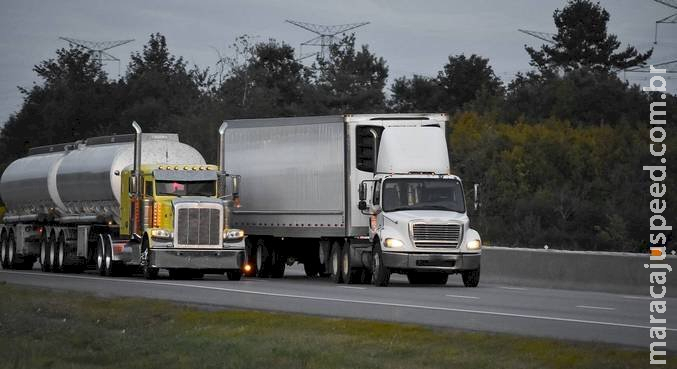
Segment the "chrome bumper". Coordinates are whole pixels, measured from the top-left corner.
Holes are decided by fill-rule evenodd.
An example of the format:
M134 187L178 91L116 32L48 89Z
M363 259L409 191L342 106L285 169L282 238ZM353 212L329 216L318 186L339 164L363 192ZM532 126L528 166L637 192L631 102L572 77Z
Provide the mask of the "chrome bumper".
M481 254L475 253L444 254L436 253L403 253L383 252L383 259L384 265L391 269L400 270L415 270L446 271L452 273L467 270L474 270L480 268L480 264Z
M240 269L243 267L245 260L245 251L242 249L236 249L232 250L226 249L199 250L185 249L163 249L153 248L150 254L150 263L152 267L161 268L212 269L213 270Z

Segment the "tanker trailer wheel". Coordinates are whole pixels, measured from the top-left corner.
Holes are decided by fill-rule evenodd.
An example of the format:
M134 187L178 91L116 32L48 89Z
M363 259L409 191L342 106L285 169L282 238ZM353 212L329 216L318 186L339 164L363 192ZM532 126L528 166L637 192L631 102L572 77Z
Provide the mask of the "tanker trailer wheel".
M57 272L56 267L56 251L57 253L56 247L56 243L55 236L54 232L51 232L51 233L48 240L48 246L49 244L48 251L49 249L48 258L48 262L49 268L51 272Z
M380 243L377 239L372 252L372 284L379 286L386 286L389 284L391 272L383 263L383 257L380 245Z
M105 259L105 248L104 235L99 234L97 238L96 259L96 269L99 275L106 276Z
M113 259L113 247L112 240L109 234L103 234L104 257L104 261L105 275L108 276L116 276L118 273L118 269L120 269L115 263Z
M256 246L256 276L260 278L267 278L271 276L272 270L272 266L271 253L269 247L266 246L264 239L261 238L257 241Z
M49 272L50 270L49 259L49 242L46 235L42 234L44 235L41 237L40 246L40 258L41 270L44 272Z
M331 246L330 267L331 279L336 283L343 283L342 268L343 270L342 256L341 252L342 248L340 242L334 241Z
M142 261L142 266L143 274L145 279L152 280L157 279L159 272L159 268L155 268L150 266L150 256L151 250L149 246L149 242L147 236L145 236L142 243L141 247Z
M9 269L13 269L17 266L16 263L16 243L15 236L13 232L10 232L10 234L7 243L7 268Z
M480 277L480 268L475 270L468 271L464 271L460 274L462 274L462 279L465 287L477 287L479 283Z
M2 232L2 235L0 235L0 264L4 270L8 268L7 256L8 250L8 245L7 236L6 232Z
M61 233L58 238L56 245L56 255L54 269L55 272L64 272L66 268L65 262L67 259L67 252L66 247L65 238L63 233Z
M353 284L360 283L362 274L362 270L354 267L354 261L351 254L351 248L349 243L345 243L343 247L342 254L342 267L341 271L342 277L344 282L348 284Z

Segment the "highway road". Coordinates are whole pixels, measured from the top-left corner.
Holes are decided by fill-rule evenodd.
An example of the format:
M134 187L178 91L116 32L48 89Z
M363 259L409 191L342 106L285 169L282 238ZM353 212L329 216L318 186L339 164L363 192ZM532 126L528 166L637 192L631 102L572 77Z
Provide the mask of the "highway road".
M480 283L479 288L464 288L458 276L452 276L446 286L410 286L403 276L394 275L391 286L386 288L367 285L337 285L326 279L309 279L304 276L301 267L288 268L284 279L263 279L245 278L241 281L228 281L221 275L207 275L204 280L171 280L163 273L158 280L150 281L137 277L101 277L92 273L76 274L59 274L30 271L0 270L0 280L13 284L38 286L56 289L88 292L103 296L124 296L154 298L221 308L235 308L280 311L328 316L369 319L410 323L477 331L497 332L580 341L594 341L649 348L649 297L579 291L530 288ZM677 348L677 320L668 319L667 348ZM677 298L666 298L669 310L677 307Z

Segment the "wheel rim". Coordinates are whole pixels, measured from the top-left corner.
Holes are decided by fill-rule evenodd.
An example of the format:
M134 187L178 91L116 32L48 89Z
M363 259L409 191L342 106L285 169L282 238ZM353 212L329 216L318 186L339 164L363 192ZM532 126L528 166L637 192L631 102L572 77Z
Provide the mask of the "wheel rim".
M7 251L8 263L10 265L13 263L15 254L15 244L11 239L8 243L8 246L9 250Z
M380 271L380 257L377 251L375 251L374 254L373 258L374 268L374 275L378 274Z
M59 244L58 255L58 264L60 267L63 266L64 256L64 251L65 253L63 242L62 240Z
M49 258L49 262L50 266L54 266L55 262L55 252L54 243L52 239L50 237L50 243Z
M0 263L2 263L4 265L6 263L7 251L7 243L4 238L2 239L0 239Z
M347 276L349 272L349 257L348 253L345 253L343 259L343 274Z
M41 240L40 259L40 263L45 266L46 262L47 253L46 248L46 240L44 239Z
M103 257L101 253L101 246L97 247L97 270L101 270L103 263Z

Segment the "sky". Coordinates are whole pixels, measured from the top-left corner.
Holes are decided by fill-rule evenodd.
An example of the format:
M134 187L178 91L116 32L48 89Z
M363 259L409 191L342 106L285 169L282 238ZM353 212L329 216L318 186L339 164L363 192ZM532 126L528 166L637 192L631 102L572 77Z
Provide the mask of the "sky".
M85 40L100 41L131 39L136 41L108 51L121 60L120 71L123 75L131 53L142 49L152 33L158 32L166 36L169 49L174 55L181 56L191 64L213 69L220 56L233 54L230 46L237 36L246 34L262 41L273 38L298 48L299 44L314 37L312 33L283 22L287 19L326 25L366 22L371 23L355 30L357 44L367 44L373 53L384 58L389 66L390 81L398 77L416 74L434 76L445 64L449 55L476 54L489 59L496 75L507 82L518 72L530 70L528 57L523 45L538 46L542 41L518 32L518 28L547 32L556 32L551 13L567 3L562 0L420 0L343 0L339 1L301 0L157 0L153 1L139 0L69 0L49 1L27 0L0 0L0 124L20 108L23 99L16 86L28 87L40 82L32 70L33 66L54 56L57 49L68 45L60 36ZM653 45L655 21L677 12L673 9L651 0L600 0L601 5L611 13L609 31L617 35L624 46L630 44L642 51L654 47L653 63L677 59L677 24L660 25L657 45ZM646 85L648 75L641 73L628 73L624 76L635 83ZM112 78L118 77L118 63L110 62L104 67ZM677 73L667 83L677 86ZM304 46L303 53L313 50Z

